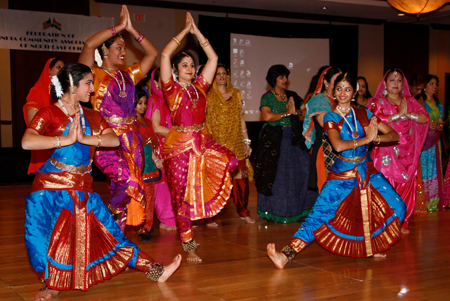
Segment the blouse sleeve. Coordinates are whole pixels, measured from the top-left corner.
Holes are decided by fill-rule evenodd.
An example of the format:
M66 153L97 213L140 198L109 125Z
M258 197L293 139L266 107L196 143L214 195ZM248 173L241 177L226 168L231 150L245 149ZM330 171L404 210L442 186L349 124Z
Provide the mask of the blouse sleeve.
M326 132L327 134L329 130L334 129L340 132L338 122L339 122L338 118L340 118L340 116L332 112L328 112L330 113L325 114L323 121L324 126L323 126L325 134Z
M201 73L196 79L195 82L197 82L204 91L206 95L206 92L208 89L210 85L208 83L205 79Z
M142 73L139 62L129 67L126 71L130 76L133 81L134 85L137 85L142 79L146 77L143 73Z
M51 124L52 116L51 111L46 108L43 109L38 111L35 115L31 122L28 126L28 128L33 129L39 133L37 134L43 135L47 132L49 125L50 122Z
M105 129L106 130L107 128L111 128L110 127L106 120L99 114L101 118L100 121L100 133L103 133Z
M164 97L167 102L170 111L173 111L174 106L176 98L178 91L175 86L175 83L172 76L171 76L168 81L164 82L163 80L162 83L162 89Z
M263 106L269 107L272 111L273 110L273 106L272 102L269 97L265 94L264 94L261 99L260 108L259 107L260 111Z

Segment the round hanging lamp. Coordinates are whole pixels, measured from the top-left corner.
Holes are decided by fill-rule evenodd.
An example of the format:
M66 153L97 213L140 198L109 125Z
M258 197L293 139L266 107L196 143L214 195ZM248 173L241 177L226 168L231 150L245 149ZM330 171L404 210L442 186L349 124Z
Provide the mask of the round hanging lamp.
M414 14L418 16L421 14L428 13L438 9L446 3L450 1L446 0L387 0L388 3L396 9L409 14Z

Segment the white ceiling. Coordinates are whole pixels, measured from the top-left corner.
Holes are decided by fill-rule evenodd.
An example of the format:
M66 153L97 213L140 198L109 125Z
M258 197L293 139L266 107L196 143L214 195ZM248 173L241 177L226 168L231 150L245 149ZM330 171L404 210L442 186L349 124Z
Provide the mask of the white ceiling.
M443 7L438 11L422 15L418 21L416 16L407 15L402 17L398 16L398 11L393 8L384 0L160 0L163 2L175 2L189 4L194 4L243 8L258 9L272 11L320 15L328 15L338 17L347 17L377 19L394 22L417 23L429 23L446 24L450 25L450 5Z

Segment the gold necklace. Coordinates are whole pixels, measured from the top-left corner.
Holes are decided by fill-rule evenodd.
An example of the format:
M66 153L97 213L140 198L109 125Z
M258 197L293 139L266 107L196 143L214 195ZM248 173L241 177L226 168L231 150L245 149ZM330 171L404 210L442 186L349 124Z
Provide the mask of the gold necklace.
M101 68L109 75L113 78L114 78L117 83L119 90L119 95L121 98L125 98L127 95L126 90L125 92L126 87L125 86L125 82L124 77L120 70L116 69L117 73L119 73L122 79L122 89L118 79L114 76L107 70L106 69L108 68Z

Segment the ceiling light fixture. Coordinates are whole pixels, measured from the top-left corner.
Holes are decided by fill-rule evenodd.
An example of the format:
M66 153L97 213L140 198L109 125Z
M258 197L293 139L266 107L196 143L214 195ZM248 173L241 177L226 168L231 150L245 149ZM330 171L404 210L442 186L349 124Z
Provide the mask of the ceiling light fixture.
M422 14L427 13L434 11L438 9L446 3L450 1L446 0L387 0L388 3L396 9L401 11L405 13L417 15L418 17Z
M403 13L399 13L398 16L405 16L405 14Z
M324 10L326 10L328 8L325 6L321 8Z

